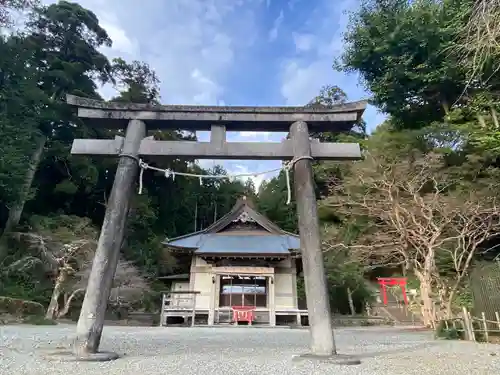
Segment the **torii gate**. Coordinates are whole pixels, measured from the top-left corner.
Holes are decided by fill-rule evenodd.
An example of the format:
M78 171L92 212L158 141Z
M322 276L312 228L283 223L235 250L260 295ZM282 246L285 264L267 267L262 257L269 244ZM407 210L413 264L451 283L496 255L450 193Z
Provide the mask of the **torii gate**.
M160 161L167 158L184 157L199 159L220 159L297 160L294 164L295 190L311 339L309 357L339 358L336 352L322 255L311 159L322 160L358 160L361 156L359 145L355 143L330 143L310 142L309 131L338 132L349 130L355 122L359 121L366 107L366 101L349 103L327 107L232 107L136 104L105 102L67 95L67 103L78 107L78 116L87 119L91 125L113 128L126 129L125 138L117 137L113 140L75 139L70 154L77 155L119 157L119 162L107 207L77 327L77 336L74 343L74 354L77 359L98 361L116 359L118 354L98 352L104 321L104 317L124 235L124 230L130 201L138 173L139 157L148 160ZM146 137L147 130L180 129L194 131L211 130L210 142L174 141L156 141ZM273 143L226 142L226 131L257 131L290 132L290 139ZM341 363L360 363L345 360Z

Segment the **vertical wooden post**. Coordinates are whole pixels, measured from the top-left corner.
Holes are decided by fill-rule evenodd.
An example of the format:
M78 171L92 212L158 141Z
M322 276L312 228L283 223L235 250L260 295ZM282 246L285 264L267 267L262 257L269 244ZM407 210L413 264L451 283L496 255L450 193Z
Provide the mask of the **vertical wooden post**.
M191 326L193 327L195 326L196 308L196 293L193 293L192 296L192 308L193 308L191 316Z
M485 340L488 344L489 340L488 327L486 316L484 312L481 313L483 326L484 332Z
M210 297L209 310L208 314L207 323L210 327L214 325L215 315L215 302L216 294L215 296L216 290L216 274L212 272L212 278L211 276L212 281L211 288Z
M304 270L305 287L311 338L311 354L318 356L330 356L336 354L336 350L331 319L331 315L321 246L317 208L311 160L301 159L294 164L294 183L297 205L298 221ZM311 156L311 152L308 127L306 123L301 120L292 124L290 134L293 146L295 158Z
M269 304L268 306L269 310L269 326L273 327L276 326L276 297L275 278L276 274L274 274L268 277L269 290L268 288Z
M462 311L464 323L464 328L466 339L466 340L471 341L475 341L474 338L473 328L470 320L468 312L466 308L467 307L462 307Z
M162 293L162 301L161 305L160 320L160 327L163 326L165 317L165 293Z
M127 127L126 134L109 200L107 204L106 211L86 291L77 326L77 336L74 343L74 350L76 355L90 357L98 352L104 321L104 317L119 257L119 253L124 237L124 230L129 209L129 205L138 171L138 154L141 142L146 135L146 127L144 122L137 120L131 120Z
M468 311L467 310L468 319L470 326L470 331L472 336L472 340L475 341L476 341L476 337L474 327L474 320L470 312Z

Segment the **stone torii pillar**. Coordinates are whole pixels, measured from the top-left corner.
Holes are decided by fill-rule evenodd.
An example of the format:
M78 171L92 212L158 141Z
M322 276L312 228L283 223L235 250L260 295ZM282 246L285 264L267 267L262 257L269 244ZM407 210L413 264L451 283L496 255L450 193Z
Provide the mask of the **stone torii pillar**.
M125 222L139 167L138 163L139 157L151 162L158 162L176 157L187 157L199 159L276 160L297 160L294 165L295 189L311 338L310 353L296 358L318 358L344 364L354 364L360 361L337 355L332 327L322 253L311 160L358 160L361 156L359 145L354 143L330 143L310 142L309 131L345 131L350 129L355 122L359 121L366 107L366 102L355 102L323 108L297 107L228 107L133 104L104 102L67 95L67 103L78 107L78 116L86 119L92 125L110 128L126 129L125 137L116 137L112 140L74 139L71 154L76 155L119 157L119 163L105 215L94 260L78 323L73 355L80 360L108 360L118 358L115 353L98 352L104 321L104 317L124 235ZM156 141L146 137L147 130L166 130L180 129L194 131L211 130L210 142L175 141ZM259 131L290 132L290 139L280 142L268 143L226 142L226 131Z

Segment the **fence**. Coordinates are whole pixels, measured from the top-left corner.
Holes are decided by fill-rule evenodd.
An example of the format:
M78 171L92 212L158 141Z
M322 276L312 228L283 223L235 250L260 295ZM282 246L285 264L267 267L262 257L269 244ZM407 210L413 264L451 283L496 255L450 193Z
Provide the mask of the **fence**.
M480 313L481 317L472 316L468 310L464 306L463 308L461 316L457 317L439 320L435 324L436 330L439 331L444 332L448 338L464 339L464 340L480 342L491 342L493 338L500 338L500 316L499 312L494 312L495 320L488 320L484 312Z
M483 311L486 316L486 319L493 321L497 320L495 313L496 312L500 311L500 293L497 292L500 290L500 264L497 260L496 262L483 262L476 265L471 271L469 281L469 285L472 296L473 307L472 314L476 316L481 316Z

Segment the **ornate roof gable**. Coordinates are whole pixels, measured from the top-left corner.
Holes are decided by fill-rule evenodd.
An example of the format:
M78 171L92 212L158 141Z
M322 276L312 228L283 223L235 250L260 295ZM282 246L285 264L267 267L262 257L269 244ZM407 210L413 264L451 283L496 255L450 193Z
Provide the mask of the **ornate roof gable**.
M164 244L177 251L193 251L197 253L223 254L228 253L247 254L289 254L291 249L300 250L300 241L298 236L284 231L263 215L257 212L254 207L252 202L244 197L238 200L229 213L225 215L209 227L201 231L189 234L172 239L165 240ZM216 235L230 226L234 228L235 225L244 225L248 227L258 227L258 229L267 231L267 234L250 235L244 230L241 235Z
M284 234L284 231L266 217L255 210L253 202L246 197L243 197L238 200L229 213L225 215L209 227L205 229L204 233L216 233L221 231L233 223L255 223L263 229L273 234Z

